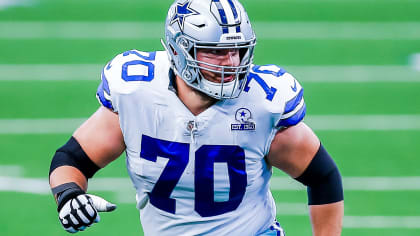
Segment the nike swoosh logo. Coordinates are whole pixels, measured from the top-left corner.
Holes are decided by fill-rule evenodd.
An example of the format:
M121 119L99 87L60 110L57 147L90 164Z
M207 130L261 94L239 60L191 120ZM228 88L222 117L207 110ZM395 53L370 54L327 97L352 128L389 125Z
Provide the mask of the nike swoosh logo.
M294 84L295 85L291 86L291 88L295 93L297 90L297 88L296 81L294 78Z

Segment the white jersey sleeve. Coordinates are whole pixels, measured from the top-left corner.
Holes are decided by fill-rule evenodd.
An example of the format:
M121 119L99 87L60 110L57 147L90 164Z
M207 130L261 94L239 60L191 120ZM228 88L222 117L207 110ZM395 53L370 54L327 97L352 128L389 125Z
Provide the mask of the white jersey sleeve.
M260 93L265 93L266 97L265 102L267 109L271 114L272 118L272 124L274 129L279 129L289 127L297 124L302 121L306 113L306 107L303 96L303 88L299 83L292 75L276 65L256 65L252 68L249 79L251 84L254 79L263 89L259 89Z
M284 108L281 115L278 120L275 127L278 128L283 128L295 125L299 123L299 122L303 120L306 113L306 106L304 101L303 94L304 89L303 88L292 75L286 72L282 77L283 82L284 86L282 86L281 94L282 94L281 100L284 105Z
M118 96L112 96L115 94L127 94L132 92L137 89L140 83L146 81L151 81L154 76L154 64L150 62L154 60L157 52L144 52L136 50L131 50L120 54L106 64L101 73L101 82L97 90L96 97L101 105L117 113L119 109L117 103Z

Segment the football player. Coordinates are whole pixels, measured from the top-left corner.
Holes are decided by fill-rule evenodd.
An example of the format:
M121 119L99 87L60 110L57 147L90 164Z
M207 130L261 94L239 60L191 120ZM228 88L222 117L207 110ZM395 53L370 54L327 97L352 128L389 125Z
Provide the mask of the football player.
M276 208L269 186L273 166L280 169L307 186L311 222L314 235L340 235L343 215L343 192L340 174L334 162L311 129L303 121L306 109L302 88L292 75L276 65L252 65L256 39L246 12L238 0L176 0L170 8L166 19L164 51L146 52L131 50L118 55L105 66L102 72L102 80L97 91L97 97L101 106L89 119L76 130L68 142L58 150L52 160L50 171L50 184L58 205L59 218L65 230L72 233L82 230L99 220L98 212L114 210L116 206L99 197L87 194L87 179L125 152L127 169L137 193L136 198L143 229L146 235L284 235L284 231L276 220Z

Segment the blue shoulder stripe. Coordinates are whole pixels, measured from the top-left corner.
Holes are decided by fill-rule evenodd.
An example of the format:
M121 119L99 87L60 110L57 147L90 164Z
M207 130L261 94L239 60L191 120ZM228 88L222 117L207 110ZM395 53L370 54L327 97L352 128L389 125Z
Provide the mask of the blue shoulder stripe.
M297 95L286 103L284 114L286 114L292 111L299 105L302 100L303 96L303 92L304 90L302 87L301 89Z
M111 101L105 98L105 94L103 93L108 93L106 94L110 95L110 92L108 82L103 72L101 76L102 80L97 90L97 96L102 105L110 109L114 110Z
M276 126L277 128L282 127L287 127L295 125L301 121L302 121L306 113L306 104L302 104L304 105L292 116L286 119L284 119L280 120Z
M105 98L104 93L103 83L102 81L98 88L97 92L97 96L100 102L103 106L108 108L114 110L111 102Z
M106 77L105 76L104 72L103 70L101 74L101 78L103 85L103 87L106 93L110 95L111 94L110 91L108 81Z

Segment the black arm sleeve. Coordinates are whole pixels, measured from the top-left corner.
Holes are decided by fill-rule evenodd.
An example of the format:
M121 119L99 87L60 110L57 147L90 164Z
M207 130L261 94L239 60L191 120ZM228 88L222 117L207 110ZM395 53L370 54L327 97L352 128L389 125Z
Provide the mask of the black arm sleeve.
M80 170L84 174L86 178L91 178L100 168L89 158L75 138L71 137L67 143L57 150L51 162L49 174L50 176L52 171L58 167L63 166L72 166Z
M332 203L340 201L344 199L343 189L341 176L339 171L335 163L323 146L322 147L322 143L318 151L309 165L302 175L295 179L307 186L308 202L309 205L318 205Z

